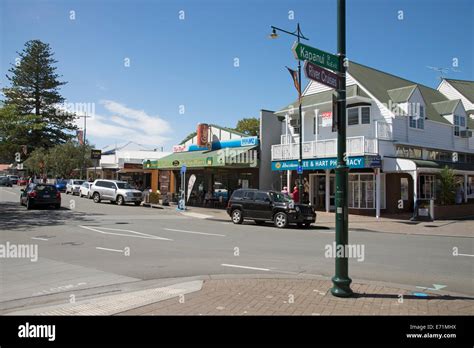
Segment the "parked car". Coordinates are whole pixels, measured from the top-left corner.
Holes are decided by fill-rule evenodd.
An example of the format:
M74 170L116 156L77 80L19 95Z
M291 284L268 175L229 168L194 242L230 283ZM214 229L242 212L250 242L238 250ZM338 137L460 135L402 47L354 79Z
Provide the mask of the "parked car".
M54 184L30 183L25 189L21 189L20 204L26 206L28 210L40 205L45 206L54 206L56 210L61 208L61 194Z
M12 187L12 184L9 177L5 176L1 176L0 179L0 186Z
M20 178L16 175L7 175L9 178L11 183L15 185L16 185L19 179Z
M79 196L82 197L92 198L92 196L90 194L90 189L92 185L92 183L90 182L84 181L80 187L79 192Z
M68 181L63 179L57 179L56 182L55 187L61 192L65 192L66 190L66 186Z
M74 179L69 179L66 185L66 189L65 193L67 194L71 193L73 195L78 194L79 196L79 191L81 186L84 182L84 180Z
M98 203L102 200L108 200L112 203L117 203L118 205L122 205L126 203L132 202L136 205L140 205L142 201L142 192L133 188L129 183L122 181L99 179L95 180L90 189L94 202Z
M24 177L22 177L17 181L17 185L20 186L26 186L28 183L28 179Z
M227 212L231 218L234 224L240 224L245 220L253 220L258 224L263 224L267 221L272 221L276 227L283 228L295 222L300 227L308 227L316 221L316 214L314 210L310 205L302 204L296 204L285 195L280 192L251 189L239 189L234 191L227 205Z

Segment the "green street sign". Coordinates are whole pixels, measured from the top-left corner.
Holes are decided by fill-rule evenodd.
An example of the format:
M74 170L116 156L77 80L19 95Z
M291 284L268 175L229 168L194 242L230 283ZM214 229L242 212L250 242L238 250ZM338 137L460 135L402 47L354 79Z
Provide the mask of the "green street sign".
M308 61L321 67L336 71L340 71L339 57L304 44L295 42L292 48L296 59Z

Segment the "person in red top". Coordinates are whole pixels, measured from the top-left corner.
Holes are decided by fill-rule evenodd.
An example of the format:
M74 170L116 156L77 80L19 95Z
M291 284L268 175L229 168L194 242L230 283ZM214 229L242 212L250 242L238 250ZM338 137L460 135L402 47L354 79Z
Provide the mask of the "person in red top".
M292 193L292 198L295 203L299 203L299 191L297 186L295 186Z

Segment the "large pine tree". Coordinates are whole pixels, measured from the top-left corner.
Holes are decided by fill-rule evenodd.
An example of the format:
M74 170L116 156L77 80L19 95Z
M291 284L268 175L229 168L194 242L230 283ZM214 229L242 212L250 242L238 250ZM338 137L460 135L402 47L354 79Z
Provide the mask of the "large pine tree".
M22 52L18 52L20 59L19 65L13 64L9 71L11 75L6 77L11 83L11 87L2 89L5 96L5 106L14 106L20 117L33 114L35 118L36 126L28 130L28 147L32 149L41 147L48 148L65 142L71 138L71 131L75 130L74 115L58 109L59 104L63 103L64 99L59 92L59 88L67 82L59 82L60 77L56 72L57 67L53 66L58 62L53 58L53 53L49 45L38 40L31 40L26 43Z

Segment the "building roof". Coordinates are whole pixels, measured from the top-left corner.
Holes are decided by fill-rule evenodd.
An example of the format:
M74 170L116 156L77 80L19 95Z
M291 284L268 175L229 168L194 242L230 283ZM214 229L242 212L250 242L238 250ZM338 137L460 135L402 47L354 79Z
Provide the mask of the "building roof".
M318 93L308 95L302 97L302 105L303 107L312 105L316 104L327 103L332 101L333 90L329 90ZM358 96L369 98L369 96L357 85L351 85L347 87L346 94L346 98ZM291 109L295 109L298 105L298 100L296 100L291 104L287 105L280 110L274 113L278 115L287 113Z
M474 103L474 81L463 80L449 79L445 79L445 82L446 81L457 90L472 103Z
M418 85L412 85L410 86L393 89L387 91L392 101L398 103L403 103L408 101L413 93L417 86Z
M459 99L457 100L451 100L433 103L433 106L440 115L444 115L453 114L460 101Z
M214 128L220 129L237 135L243 137L247 137L250 135L245 134L234 129L229 128L220 126L215 124L209 124L209 127ZM193 138L197 135L197 132L195 131L191 133L178 144L181 145L182 145L188 141Z

